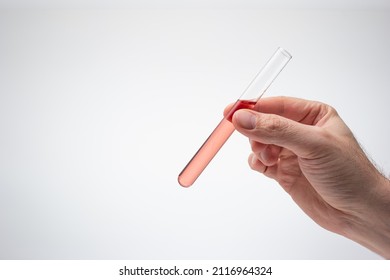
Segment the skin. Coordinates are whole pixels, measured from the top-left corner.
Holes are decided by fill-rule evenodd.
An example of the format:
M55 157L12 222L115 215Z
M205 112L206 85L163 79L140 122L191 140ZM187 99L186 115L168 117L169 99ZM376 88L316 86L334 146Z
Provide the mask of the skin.
M323 228L344 236L361 244L385 258L390 259L390 181L379 172L366 156L350 130L339 116L335 109L328 105L318 102L286 97L262 98L253 110L245 109L236 111L233 116L233 123L237 131L248 137L253 152L249 157L248 161L251 168L278 182L304 212ZM230 111L231 104L225 110L225 114Z

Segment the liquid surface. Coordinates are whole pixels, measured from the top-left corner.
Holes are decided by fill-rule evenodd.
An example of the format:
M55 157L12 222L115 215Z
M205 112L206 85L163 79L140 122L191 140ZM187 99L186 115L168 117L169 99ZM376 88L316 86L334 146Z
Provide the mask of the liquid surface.
M222 120L207 139L183 170L179 175L178 180L179 184L184 187L188 187L192 185L199 176L210 162L224 144L234 131L235 129L232 123L231 124L233 113L240 109L252 109L256 103L255 101L243 100L238 100L233 106L229 112Z

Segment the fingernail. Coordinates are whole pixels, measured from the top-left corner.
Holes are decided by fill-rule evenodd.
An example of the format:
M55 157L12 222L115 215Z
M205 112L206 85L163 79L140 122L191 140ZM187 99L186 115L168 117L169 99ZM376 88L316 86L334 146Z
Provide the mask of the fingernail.
M243 128L246 129L253 129L255 128L256 118L255 120L255 115L251 113L246 110L238 110L238 111L234 113L234 118L238 124L239 125Z

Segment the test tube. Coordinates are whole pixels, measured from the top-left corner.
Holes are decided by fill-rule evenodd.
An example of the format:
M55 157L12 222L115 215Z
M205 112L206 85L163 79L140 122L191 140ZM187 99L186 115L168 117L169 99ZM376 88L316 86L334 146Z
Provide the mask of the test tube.
M235 129L232 123L232 117L235 111L242 109L253 109L255 105L290 60L292 57L287 51L279 47L276 51L251 82L230 110L218 125L181 172L178 177L179 184L183 187L189 187L193 184L224 144L234 131Z

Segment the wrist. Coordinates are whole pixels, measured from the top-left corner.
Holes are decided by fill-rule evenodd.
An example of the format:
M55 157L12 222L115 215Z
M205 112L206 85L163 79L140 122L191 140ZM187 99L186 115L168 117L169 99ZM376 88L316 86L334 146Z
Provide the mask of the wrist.
M369 199L368 207L364 209L350 221L345 236L357 242L385 258L390 260L390 180L378 173L377 183L373 190L371 197Z

